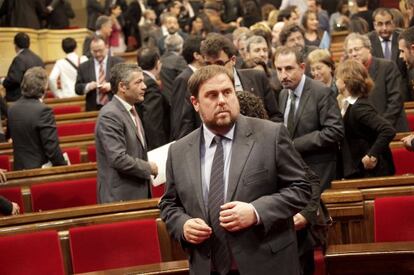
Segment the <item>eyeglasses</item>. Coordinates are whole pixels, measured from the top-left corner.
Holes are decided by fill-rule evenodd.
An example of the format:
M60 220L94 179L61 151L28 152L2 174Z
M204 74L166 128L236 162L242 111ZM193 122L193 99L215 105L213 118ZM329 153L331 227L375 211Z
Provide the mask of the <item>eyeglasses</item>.
M361 51L364 47L365 46L362 46L358 47L354 47L353 49L349 49L347 50L347 54L352 54L354 52L356 53Z
M214 62L209 62L207 61L203 63L207 66L210 65L215 65L224 66L232 60L230 59L226 60L228 61L217 60Z

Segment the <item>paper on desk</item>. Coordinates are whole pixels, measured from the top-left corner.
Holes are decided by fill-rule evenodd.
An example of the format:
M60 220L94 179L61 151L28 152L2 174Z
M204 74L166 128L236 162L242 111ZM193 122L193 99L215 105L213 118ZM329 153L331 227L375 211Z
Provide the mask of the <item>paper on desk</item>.
M166 164L168 153L169 148L171 144L175 142L175 141L172 142L157 148L148 152L148 160L156 163L158 167L158 176L154 179L153 175L152 177L152 183L154 186L158 186L165 183L166 181Z

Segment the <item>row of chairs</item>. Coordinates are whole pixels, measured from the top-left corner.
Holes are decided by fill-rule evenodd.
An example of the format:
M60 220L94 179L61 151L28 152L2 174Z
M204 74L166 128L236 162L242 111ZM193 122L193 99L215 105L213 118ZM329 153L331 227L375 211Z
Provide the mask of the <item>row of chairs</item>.
M82 178L84 179L69 180L35 184L30 187L31 203L31 208L33 212L45 211L50 210L89 205L93 205L97 204L97 182L96 178ZM20 207L20 212L24 214L25 210L21 187L11 187L9 188L0 188L0 195L8 199L17 203ZM152 188L152 194L155 199L162 196L164 192L164 185L160 185Z
M84 226L69 229L69 238L72 267L74 273L79 273L156 263L161 262L161 255L156 220L148 219ZM0 237L0 251L4 251L0 260L0 274L18 275L23 274L30 274L34 275L41 274L65 274L62 252L57 231L41 231L39 232L29 233Z

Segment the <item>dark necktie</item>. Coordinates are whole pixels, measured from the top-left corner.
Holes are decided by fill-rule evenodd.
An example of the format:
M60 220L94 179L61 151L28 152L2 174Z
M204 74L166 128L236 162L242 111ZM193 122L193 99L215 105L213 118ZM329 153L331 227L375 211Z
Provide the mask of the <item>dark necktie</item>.
M296 96L293 91L290 91L290 107L288 116L287 121L287 128L291 136L292 138L293 136L295 115L295 111L296 105L295 107L296 100Z
M222 274L227 274L230 269L231 263L231 259L226 240L225 231L220 225L219 217L220 207L224 202L224 159L223 146L221 141L222 137L215 135L214 140L216 144L216 148L211 169L211 173L208 197L208 209L210 221L210 224L213 230L212 243L211 249L212 255L212 262L216 271Z
M390 60L391 60L391 55L390 44L390 40L385 40L385 39L383 40L384 46L384 58Z

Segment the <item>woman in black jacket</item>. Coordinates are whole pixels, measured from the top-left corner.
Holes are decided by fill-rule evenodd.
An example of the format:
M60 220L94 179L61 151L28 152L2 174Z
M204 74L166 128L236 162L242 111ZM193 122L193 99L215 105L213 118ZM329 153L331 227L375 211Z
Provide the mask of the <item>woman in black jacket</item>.
M336 71L336 84L339 91L344 96L344 101L341 112L343 116L345 131L345 135L342 147L342 159L343 165L342 169L344 178L356 178L394 175L394 165L389 145L396 133L395 129L382 117L381 117L370 103L367 97L373 86L373 82L366 69L361 63L352 60L348 60L339 65Z

